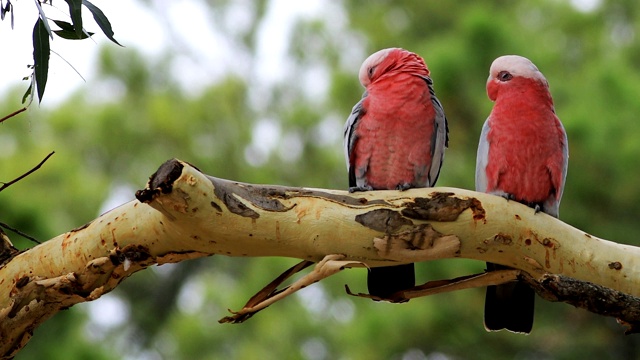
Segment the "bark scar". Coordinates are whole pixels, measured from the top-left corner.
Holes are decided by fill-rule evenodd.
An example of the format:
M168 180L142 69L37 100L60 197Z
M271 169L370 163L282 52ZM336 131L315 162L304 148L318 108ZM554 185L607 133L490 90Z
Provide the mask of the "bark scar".
M446 192L432 192L429 198L415 198L413 202L409 202L405 204L405 208L401 211L402 215L413 219L437 221L455 221L464 210L471 209L473 213L473 219L476 221L485 221L485 212L480 201L475 198L462 199L454 196L454 193Z

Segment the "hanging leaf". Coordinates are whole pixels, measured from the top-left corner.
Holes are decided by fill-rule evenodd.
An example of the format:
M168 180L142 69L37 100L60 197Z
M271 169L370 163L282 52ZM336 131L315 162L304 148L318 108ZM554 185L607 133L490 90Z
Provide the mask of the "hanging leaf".
M10 13L11 19L11 28L13 31L14 27L14 15L13 6L8 0L6 8Z
M22 98L22 104L24 104L28 97L29 98L31 96L32 92L32 84L31 82L28 88L24 94Z
M40 16L40 18L48 35L53 39L52 31L51 30L46 16L39 1L35 0L36 5L38 9Z
M62 38L69 40L80 40L85 39L93 35L95 34L93 32L83 33L80 38L79 38L75 32L76 31L58 30L53 30L53 33Z
M34 63L34 72L37 91L39 101L41 103L47 81L50 53L50 47L49 38L46 23L42 18L39 18L34 27L33 33Z
M4 5L2 0L0 0L0 20L4 20L5 16L7 12L10 12L11 8L11 3L9 0L6 5L6 6Z
M78 37L74 27L71 23L59 20L53 20L54 22L62 30L52 30L55 34L62 38L70 40L76 40L85 39L93 35L93 32L84 32Z
M82 2L91 12L96 22L107 37L109 39L116 44L122 47L122 45L117 42L114 37L113 38L114 33L111 27L111 25L108 19L100 9L87 0L82 0Z
M82 6L82 0L65 0L69 7L69 12L72 22L74 30L75 28L76 38L81 39L83 35L83 25L81 12Z

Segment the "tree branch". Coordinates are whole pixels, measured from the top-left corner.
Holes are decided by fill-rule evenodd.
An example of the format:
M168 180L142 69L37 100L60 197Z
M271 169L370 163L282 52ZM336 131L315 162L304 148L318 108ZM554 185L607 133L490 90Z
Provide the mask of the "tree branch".
M53 151L50 153L41 161L38 164L28 171L20 176L6 183L2 183L2 186L0 187L0 191L2 191L10 186L26 177L32 173L38 170L55 152Z
M580 283L586 281L633 297L640 296L640 249L596 238L543 213L538 213L518 203L482 193L450 188L414 189L406 191L377 191L351 194L345 191L245 184L206 176L187 163L171 160L166 163L152 176L146 189L137 192L137 200L120 206L82 227L63 234L14 257L0 269L0 356L11 357L26 344L37 326L59 311L77 303L96 299L115 288L126 277L151 265L169 263L210 255L243 256L285 256L330 265L307 277L314 282L352 265L373 267L443 258L466 258L502 264L518 269L535 284L546 284L549 274L562 275ZM635 311L599 312L604 314L622 317L628 323L639 322L636 306ZM269 291L277 295L276 285L269 285ZM556 287L566 287L560 281ZM556 296L561 302L568 299Z
M4 121L21 113L27 110L27 109L28 108L24 107L11 113L1 118L0 119L0 123L4 122Z

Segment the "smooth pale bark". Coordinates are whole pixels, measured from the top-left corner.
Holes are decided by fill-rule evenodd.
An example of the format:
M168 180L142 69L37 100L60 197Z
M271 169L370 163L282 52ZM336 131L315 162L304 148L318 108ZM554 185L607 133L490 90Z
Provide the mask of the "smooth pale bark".
M136 193L138 200L127 203L101 216L89 224L61 235L12 258L0 268L0 355L10 358L27 343L35 328L58 311L80 302L93 300L110 291L131 274L149 266L211 255L240 256L283 256L318 262L330 255L348 263L371 267L454 257L474 259L507 265L522 270L535 281L554 274L593 283L634 296L640 296L640 249L599 239L549 216L514 202L486 194L451 188L414 189L406 191L384 191L349 193L345 191L246 184L209 177L186 163L173 160L164 164L151 178L147 188Z

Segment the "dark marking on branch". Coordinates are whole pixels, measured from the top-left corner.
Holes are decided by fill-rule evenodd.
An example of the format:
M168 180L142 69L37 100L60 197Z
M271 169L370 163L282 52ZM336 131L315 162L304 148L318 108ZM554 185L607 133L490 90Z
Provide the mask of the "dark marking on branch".
M207 176L214 186L214 193L219 200L220 198L230 212L238 215L255 219L259 218L259 214L245 205L239 198L245 199L256 207L266 211L283 212L291 209L291 207L287 207L276 198L281 197L281 193L277 187L272 188L256 187L252 185L220 179L209 176Z
M151 256L149 248L143 245L126 245L121 251L125 258L131 261L144 261L150 258Z
M387 209L376 209L356 216L355 221L368 228L378 231L387 233L394 232L403 226L413 225L412 221L402 216L399 212Z
M23 276L17 281L15 285L18 289L22 288L28 284L30 279L29 280L29 276Z
M280 189L268 187L270 188L258 187L247 184L242 184L237 188L244 193L240 196L251 201L255 206L266 211L285 212L291 209L291 206L286 206L280 201L277 199L283 198L283 194Z
M430 194L431 198L415 198L413 202L406 203L406 208L402 210L402 215L414 219L438 221L455 221L461 213L467 209L471 209L473 213L473 217L475 221L484 220L485 216L485 212L479 200L474 198L462 199L455 197L453 193L439 193L435 192Z
M610 269L617 270L621 270L623 267L621 263L617 261L607 264Z
M223 211L221 207L216 203L212 201L210 203L213 208L217 210L215 211L221 212Z
M350 194L343 195L325 192L320 190L272 185L268 186L259 186L217 178L211 176L205 175L212 183L217 197L224 200L226 194L232 193L241 198L251 202L254 206L265 211L282 212L288 211L293 207L284 205L280 200L289 200L294 198L303 197L321 198L336 203L352 207L357 207L379 205L391 205L383 200L375 200L369 201L365 198L361 197L356 197Z
M73 229L69 231L69 233L76 232L84 229L88 227L92 222L89 222L85 224Z
M132 262L143 261L148 260L151 256L150 251L148 247L141 245L135 245L131 244L133 245L128 245L121 249L116 248L109 253L109 258L112 264L116 266L124 263L127 259Z
M422 224L412 228L409 230L394 234L390 234L386 236L389 243L396 241L401 241L405 243L408 250L424 250L433 248L434 241L445 236L436 230L429 224Z
M248 217L254 219L261 217L257 212L249 208L238 199L235 197L233 193L222 193L222 199L229 211L233 213L244 217ZM217 193L217 187L216 190Z
M498 244L506 245L510 245L513 243L513 239L512 238L509 234L499 233L494 236L493 241Z

